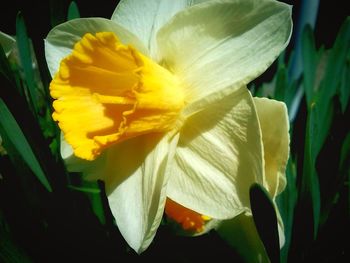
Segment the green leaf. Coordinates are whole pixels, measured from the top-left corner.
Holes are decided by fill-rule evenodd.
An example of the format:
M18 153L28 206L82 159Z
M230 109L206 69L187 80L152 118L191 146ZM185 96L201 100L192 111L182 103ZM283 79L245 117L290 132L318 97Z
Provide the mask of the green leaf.
M11 68L5 53L3 48L1 44L0 45L0 73L1 73L9 80L11 80L12 76Z
M267 253L270 259L271 263L276 263L280 262L280 251L279 242L278 227L277 218L273 202L271 200L267 191L263 187L258 184L253 184L250 189L250 200L253 217L257 230L262 241L265 247Z
M277 70L276 77L275 88L274 97L276 100L283 101L285 100L285 95L287 88L288 84L287 83L287 71L284 65L279 65L278 72Z
M321 97L327 101L334 96L337 91L342 75L342 71L347 59L348 53L350 46L350 17L348 17L343 23L340 29L334 44L330 52L325 74L323 81L323 87Z
M77 4L76 5L75 1L72 1L69 6L68 9L68 11L67 20L71 20L73 19L80 18L80 14Z
M349 48L347 57L346 62L343 69L343 73L340 86L340 98L341 108L343 113L345 112L349 101L350 93L350 50Z
M100 193L100 189L96 188L86 187L80 186L68 185L68 189L69 188L73 190L85 193L94 194L98 194Z
M318 97L319 93L316 96L316 100L311 105L308 112L309 122L310 126L309 127L311 134L312 138L310 142L310 152L313 164L315 163L318 155L322 148L329 133L332 124L334 112L333 105L332 101L321 103L323 101Z
M281 256L282 262L287 262L288 254L292 236L293 222L295 205L297 200L296 174L297 164L290 156L287 166L286 171L287 182L286 189L277 197L276 201L278 205L279 210L284 223L285 233L285 243L281 251Z
M310 25L305 25L302 35L302 57L304 72L303 70L304 84L303 82L307 102L307 106L310 107L313 95L315 75L316 71L317 61L317 55L314 38L313 32Z
M31 47L31 42L27 34L27 32L24 19L21 13L22 12L18 12L16 20L16 29L17 43L19 54L20 59L23 69L26 83L30 100L29 99L30 104L35 116L39 113L38 93L38 89L36 83L35 84L34 70L32 65L33 63Z
M31 147L22 131L11 113L2 99L0 97L0 131L2 134L6 134L6 136L12 143L16 150L33 172L39 180L49 192L52 192L52 189L38 161L31 148Z
M301 184L301 188L300 197L303 201L312 205L313 229L313 238L316 238L316 234L317 235L320 216L320 189L318 176L316 170L315 163L316 165L316 159L324 141L323 136L320 140L318 137L321 131L320 122L317 116L316 106L312 107L308 114L305 143L304 158L303 175Z

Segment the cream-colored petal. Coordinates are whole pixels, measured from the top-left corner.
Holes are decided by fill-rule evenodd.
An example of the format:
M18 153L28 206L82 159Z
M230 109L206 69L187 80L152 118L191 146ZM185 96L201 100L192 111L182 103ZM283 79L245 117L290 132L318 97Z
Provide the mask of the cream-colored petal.
M266 186L272 198L275 198L285 188L286 182L286 177L285 173L289 155L289 144L290 140L289 135L289 125L288 112L286 106L283 102L265 98L254 98L254 102L256 107L261 128L264 149L265 173L267 186Z
M243 213L238 216L234 218L227 220L222 221L219 226L216 230L220 237L228 243L231 247L235 249L245 262L254 263L270 263L269 259L263 244L256 229L254 221L252 216Z
M74 46L82 37L85 33L110 32L114 32L122 43L126 45L131 45L147 56L147 50L136 36L121 26L107 19L101 18L81 18L79 19L75 19L61 24L55 27L50 31L45 40L45 54L48 67L52 76L56 73L60 65L60 61L71 53Z
M6 55L6 56L10 56L9 55L14 47L16 41L15 38L1 31L0 32L0 43Z
M241 255L245 262L258 263L266 262L269 263L270 261L267 254L263 244L257 231L254 220L251 213L243 213L238 216L234 218L222 221L217 225L216 230L221 238L223 239ZM279 243L281 249L285 242L284 226L279 212L275 203L274 203L277 219L277 227L279 238Z
M95 180L100 179L100 175L101 171L103 171L106 159L106 154L102 154L100 157L93 161L89 161L79 158L74 155L73 149L70 144L68 144L64 138L63 133L61 133L60 146L60 152L66 168L70 172L79 172L84 174L86 180Z
M233 217L249 209L249 188L253 182L263 183L263 165L262 144L260 130L256 112L251 95L245 87L241 87L230 95L187 119L180 133L180 138L175 157L175 162L171 163L171 175L168 186L168 197L180 204L199 213L213 218L224 219Z
M187 98L189 102L195 101L207 96L215 91L226 88L235 89L250 82L266 70L288 44L292 30L291 7L281 2L270 0L233 0L229 1L212 1L191 7L180 12L167 24L159 30L157 38L161 61L182 80L187 90Z
M104 180L110 208L120 231L123 236L128 243L136 252L141 253L149 246L154 237L161 220L163 214L166 197L166 184L168 179L167 166L169 161L173 156L177 142L178 136L173 137L171 141L167 135L163 136L160 134L149 134L131 139L110 148L100 157L96 161L100 158L104 158L104 164L84 171L85 175L91 178Z
M163 1L161 0L150 0L146 1L132 0L121 0L117 6L111 18L114 21L123 26L131 32L138 36L150 52L152 58L156 59L156 47L155 36L158 31L166 22L170 20L173 15L189 6L203 1L179 0L174 1L170 0Z

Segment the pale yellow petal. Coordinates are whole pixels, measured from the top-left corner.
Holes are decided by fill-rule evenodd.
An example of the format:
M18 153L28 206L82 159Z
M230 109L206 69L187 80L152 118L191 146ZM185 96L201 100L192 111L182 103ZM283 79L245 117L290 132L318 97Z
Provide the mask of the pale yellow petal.
M52 77L57 72L62 59L70 54L75 44L87 33L94 34L100 32L112 32L116 34L122 43L126 45L130 44L144 54L147 55L147 50L137 37L126 29L110 20L102 18L80 18L78 19L70 20L55 27L51 30L45 39L45 54L48 67Z
M267 253L263 244L256 229L254 221L251 215L247 215L243 213L238 216L232 219L222 221L217 229L216 229L220 237L228 243L244 260L244 262L255 263L270 263Z
M157 59L157 49L155 37L159 29L167 22L178 12L189 6L204 1L194 0L175 0L177 1L168 0L164 1L160 0L149 0L145 1L133 0L121 0L117 6L111 18L111 20L123 26L131 32L138 36L143 43L145 47L147 47L150 52L152 58Z
M266 70L288 44L290 38L292 26L291 13L291 7L281 2L270 0L233 0L231 1L211 1L191 7L180 12L167 24L161 28L157 36L158 44L161 56L161 61L182 80L186 88L187 100L193 102L225 88L234 89L247 84Z
M168 196L176 202L203 215L219 219L224 219L233 217L244 211L249 210L249 189L252 183L256 182L263 183L263 166L262 143L259 125L253 101L249 92L246 87L242 87L223 99L187 119L180 133L180 138L175 157L175 162L171 164L172 173L168 187Z
M140 136L126 141L116 145L105 151L105 153L92 163L103 160L95 166L86 167L83 171L85 177L93 180L102 179L105 183L109 205L118 227L121 233L129 245L138 253L143 252L151 243L155 235L163 215L166 198L166 187L169 175L167 171L168 162L173 158L178 136L170 138L169 136L160 134L153 134Z
M289 157L289 144L290 140L289 135L289 124L288 113L285 103L265 98L254 98L255 103L261 128L264 149L265 171L266 180L267 184L267 188L272 198L276 197L285 188L286 182L286 174L285 176L287 162Z

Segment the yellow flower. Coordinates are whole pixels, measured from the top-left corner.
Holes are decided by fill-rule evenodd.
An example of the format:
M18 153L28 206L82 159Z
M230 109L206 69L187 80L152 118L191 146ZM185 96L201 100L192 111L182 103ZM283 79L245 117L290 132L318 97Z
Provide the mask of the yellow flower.
M50 88L55 110L53 117L58 123L63 133L61 152L69 170L81 172L90 180L101 179L105 182L110 207L120 231L130 246L139 253L145 250L151 243L162 218L167 198L203 217L204 226L196 228L199 232L210 223L209 217L221 220L232 218L244 212L249 212L249 186L256 182L276 192L283 188L278 177L270 179L268 172L264 172L264 157L271 149L263 145L262 124L258 116L260 107L252 97L245 85L265 71L288 44L292 27L290 6L273 0L179 1L146 1L126 0L120 2L110 20L101 18L88 18L76 19L57 26L48 35L45 41L46 59L53 78ZM262 109L274 109L275 102L261 100ZM287 158L283 153L276 169L282 172ZM275 123L284 127L285 123Z

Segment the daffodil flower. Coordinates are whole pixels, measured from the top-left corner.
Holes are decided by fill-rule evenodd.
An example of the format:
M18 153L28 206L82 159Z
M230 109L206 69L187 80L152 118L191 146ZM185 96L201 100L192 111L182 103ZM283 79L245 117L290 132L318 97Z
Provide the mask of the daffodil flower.
M63 133L61 152L69 170L81 172L90 180L102 179L105 183L110 207L121 233L132 248L139 253L145 250L153 240L167 204L167 213L179 219L176 203L200 215L198 231L202 230L201 224L210 224L210 218L221 220L233 218L241 213L250 211L249 198L249 186L256 182L270 188L281 186L268 184L264 166L264 139L258 114L260 108L273 109L275 104L267 99L257 104L245 86L266 70L288 44L292 27L290 6L273 0L179 1L151 0L147 1L121 0L110 20L101 18L83 18L70 21L54 27L45 40L46 59L53 78L50 87L54 110L53 116ZM276 123L277 127L286 123Z

